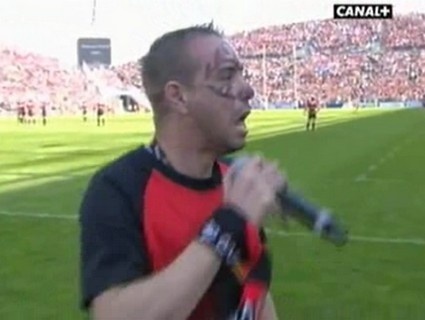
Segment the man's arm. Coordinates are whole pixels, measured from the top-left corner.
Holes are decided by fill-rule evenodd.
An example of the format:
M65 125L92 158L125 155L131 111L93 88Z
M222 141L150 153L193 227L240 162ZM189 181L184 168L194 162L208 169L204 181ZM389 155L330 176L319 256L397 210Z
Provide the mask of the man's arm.
M119 286L106 291L93 300L93 315L95 320L118 319L125 320L148 319L157 320L176 319L187 319L210 285L220 265L220 261L217 255L208 247L194 241L169 267L156 275L143 279L136 280L128 285Z
M278 320L278 318L274 303L270 293L270 291L267 295L265 304L263 312L262 319L260 320Z
M165 269L156 274L149 275L149 264L140 234L139 213L132 207L130 198L117 182L103 176L99 176L94 179L86 193L82 204L80 220L81 226L81 268L83 299L84 307L90 309L95 320L118 319L122 320L145 319L186 319L192 312L210 285L221 264L220 259L212 249L194 240L178 258Z

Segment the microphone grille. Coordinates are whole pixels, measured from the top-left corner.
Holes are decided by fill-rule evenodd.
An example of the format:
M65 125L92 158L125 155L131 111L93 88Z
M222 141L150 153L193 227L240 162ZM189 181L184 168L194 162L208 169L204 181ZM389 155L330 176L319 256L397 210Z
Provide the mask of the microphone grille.
M239 157L234 160L231 165L231 169L233 170L234 175L238 174L241 170L246 164L249 161L250 157L246 156L241 156L243 157Z

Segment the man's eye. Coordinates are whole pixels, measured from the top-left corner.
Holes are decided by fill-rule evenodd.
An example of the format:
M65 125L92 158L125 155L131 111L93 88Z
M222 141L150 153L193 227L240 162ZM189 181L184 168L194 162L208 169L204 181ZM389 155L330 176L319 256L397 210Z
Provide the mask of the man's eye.
M220 75L220 78L223 80L231 80L233 77L235 73L235 69L233 68L225 68L227 69L223 69Z

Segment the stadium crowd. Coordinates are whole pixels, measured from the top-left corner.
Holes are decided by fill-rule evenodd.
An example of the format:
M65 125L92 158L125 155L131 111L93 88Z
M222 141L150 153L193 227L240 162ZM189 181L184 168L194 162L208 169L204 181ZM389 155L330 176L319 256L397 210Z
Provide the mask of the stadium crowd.
M364 20L360 21L340 20L324 20L269 27L234 34L230 38L246 64L245 76L251 80L258 95L273 103L289 103L315 95L322 103L355 101L420 100L424 96L425 80L425 14L410 14L402 16L397 16L392 20ZM137 62L130 62L122 65L94 70L63 67L58 60L8 47L0 47L0 109L15 109L22 105L38 109L43 106L61 113L78 113L83 107L93 110L102 99L102 87L111 87L122 90L135 87L143 90L141 82L140 71Z
M104 85L121 88L123 85L114 71L106 69L87 72L78 68L66 68L60 65L59 60L32 53L6 47L0 47L0 103L4 109L17 109L23 105L29 109L39 109L43 106L61 113L75 113L83 107L95 107L101 100L99 89L99 81Z
M414 100L422 98L425 82L425 42L425 14L411 14L404 16L397 16L392 20L325 20L265 28L233 35L232 40L238 50L243 57L247 66L247 73L258 92L273 102L280 101L288 102L300 99L305 99L310 95L315 95L323 102L337 101Z

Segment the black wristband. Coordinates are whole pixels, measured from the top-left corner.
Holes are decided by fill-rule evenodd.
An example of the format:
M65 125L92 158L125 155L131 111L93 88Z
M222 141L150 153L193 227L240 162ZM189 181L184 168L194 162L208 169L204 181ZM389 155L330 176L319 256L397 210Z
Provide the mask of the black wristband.
M245 230L247 222L242 215L241 215L234 209L230 207L220 207L214 212L212 217L205 224L201 230L199 237L199 241L211 247L228 266L233 266L239 262L241 257L241 251L244 245L245 235Z

